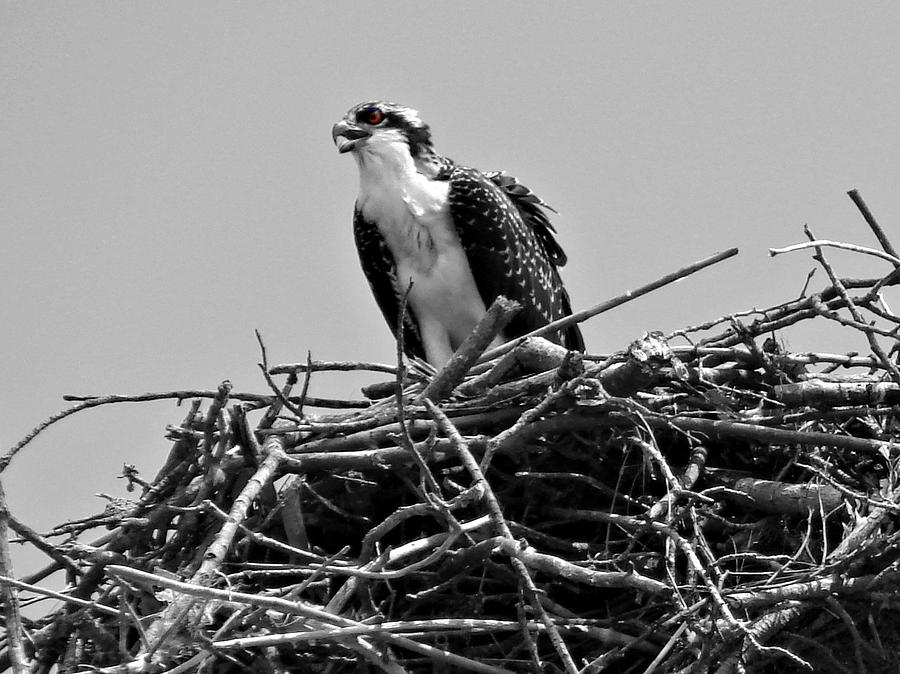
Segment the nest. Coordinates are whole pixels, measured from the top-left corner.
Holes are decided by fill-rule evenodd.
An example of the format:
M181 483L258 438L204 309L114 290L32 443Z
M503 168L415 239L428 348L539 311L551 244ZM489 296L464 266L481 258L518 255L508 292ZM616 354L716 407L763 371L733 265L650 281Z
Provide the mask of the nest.
M141 495L134 501L112 501L104 514L39 535L9 515L9 523L20 536L52 557L52 564L17 583L32 592L53 571L67 574L64 602L38 619L21 617L12 585L5 583L7 617L3 663L37 671L180 672L772 672L895 672L900 664L898 537L900 370L882 343L895 344L898 321L881 300L880 290L897 279L900 261L872 219L885 252L808 238L830 281L825 289L766 310L737 313L668 335L647 334L617 354L575 355L536 337L505 346L499 358L485 359L484 350L515 308L500 300L453 360L436 375L405 366L313 362L262 367L272 392L242 395L225 382L215 391L182 391L135 397L86 398L41 426L4 458L5 463L44 427L76 411L109 403L159 398L194 399L182 424L168 428L173 448L156 478L146 482L130 467L125 474ZM800 321L837 322L858 331L860 353L790 353L775 336ZM307 395L311 373L332 370L383 370L391 379L358 401L323 400ZM839 279L823 253L831 245L892 260L895 271L880 279ZM109 530L88 544L83 534L97 527Z

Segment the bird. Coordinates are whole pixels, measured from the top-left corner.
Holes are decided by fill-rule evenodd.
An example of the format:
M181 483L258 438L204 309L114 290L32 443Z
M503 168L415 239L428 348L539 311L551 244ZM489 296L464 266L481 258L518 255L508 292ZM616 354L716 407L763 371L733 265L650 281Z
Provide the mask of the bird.
M495 345L514 339L572 313L570 299L558 271L568 261L547 214L555 211L516 178L503 171L481 171L459 164L435 151L430 129L415 109L387 101L369 101L354 106L332 127L332 137L339 153L353 155L359 171L359 191L355 202L353 230L361 265L379 308L396 336L404 296L406 303L401 334L405 353L440 369L450 358L499 294L522 305L495 341ZM546 338L573 351L584 351L584 341L578 326L574 324Z

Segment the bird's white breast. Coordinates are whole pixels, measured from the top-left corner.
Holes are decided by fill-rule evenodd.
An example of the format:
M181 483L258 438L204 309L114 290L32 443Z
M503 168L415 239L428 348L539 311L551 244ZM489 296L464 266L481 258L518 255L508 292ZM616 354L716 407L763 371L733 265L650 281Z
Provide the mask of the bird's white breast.
M394 258L401 293L405 291L411 279L413 285L409 295L409 304L417 318L428 361L437 367L444 363L485 313L484 304L477 289L467 257L450 217L448 205L448 182L431 180L416 171L408 152L392 156L382 150L375 156L360 156L360 192L356 205L365 219L376 224Z

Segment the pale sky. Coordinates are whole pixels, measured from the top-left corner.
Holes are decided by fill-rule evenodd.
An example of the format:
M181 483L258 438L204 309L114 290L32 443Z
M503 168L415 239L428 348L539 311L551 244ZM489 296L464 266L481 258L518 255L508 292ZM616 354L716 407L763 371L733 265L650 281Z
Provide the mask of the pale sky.
M767 248L802 241L804 222L820 237L876 245L845 192L857 187L898 247L900 212L900 6L896 3L482 3L3 2L0 6L0 251L2 332L0 336L0 444L4 451L40 421L64 407L63 394L109 394L214 387L228 377L238 390L264 392L253 329L261 330L274 363L315 359L392 361L393 343L360 271L350 231L357 180L353 159L336 154L329 129L350 106L367 99L389 99L415 107L432 127L437 150L470 167L507 170L558 209L558 236L571 260L563 272L576 309L584 309L729 246L741 247L741 256L585 324L589 351L606 352L622 348L647 329L671 330L749 307L766 307L797 296L813 263L807 253L769 259ZM168 450L163 427L181 422L185 411L167 402L97 408L64 421L26 448L2 477L14 512L38 529L103 509L96 492L125 495L117 474L126 460L152 478ZM311 394L357 397L358 378L314 377ZM832 254L843 275L877 276L889 270L881 261ZM801 329L781 336L796 350L825 349L818 331Z

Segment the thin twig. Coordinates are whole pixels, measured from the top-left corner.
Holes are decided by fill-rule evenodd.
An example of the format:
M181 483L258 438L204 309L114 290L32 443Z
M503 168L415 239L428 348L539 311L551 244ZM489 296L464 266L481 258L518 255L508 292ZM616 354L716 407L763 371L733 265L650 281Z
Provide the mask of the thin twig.
M24 633L18 594L13 583L3 582L0 586L0 594L3 600L3 608L10 660L14 674L24 674L30 670L29 661L25 653L23 638ZM8 524L9 512L5 492L0 481L0 577L9 578L13 576L13 569L9 546L9 528Z
M558 332L626 303L650 292L738 254L738 248L732 248L713 255L664 276L657 280L590 308L552 322L547 325L526 334L517 339L488 351L480 358L479 363L491 360L515 348L519 341L529 337L542 336Z
M899 257L893 246L883 230L877 222L862 197L856 189L848 190L848 195L857 207L872 230L885 252L895 258Z
M307 361L303 363L284 364L272 366L268 371L273 375L303 372L346 371L365 371L380 372L390 374L396 374L396 366L379 363L359 361Z
M121 612L111 607L92 601L85 600L29 583L24 582L8 576L0 576L0 584L13 586L33 593L51 598L69 604L89 609L94 612L104 614L115 617L119 617Z
M832 247L862 254L874 256L890 262L896 266L900 266L900 260L897 256L874 249L852 244L837 241L817 240L796 244L781 248L769 248L769 254L774 257L779 254L789 253L811 248Z
M77 399L78 404L56 413L37 426L5 453L0 459L0 472L4 471L16 454L50 426L78 412L100 406L119 403L137 403L160 400L173 400L180 401L196 398L214 399L220 395L219 391L205 390L179 390L174 391L128 395L82 396L64 396L64 400L72 401ZM311 406L343 409L350 408L365 408L371 404L367 401L347 401L322 398L307 398L306 403ZM232 392L229 398L264 405L270 405L274 396Z
M847 293L846 289L839 280L819 247L816 247L816 258L823 267L831 280L834 287L845 301L853 319L860 324L865 324L864 319ZM883 350L871 330L862 329L874 354L879 358L896 383L900 384L900 371ZM807 226L805 229L808 237L815 239Z
M267 351L265 344L259 331L255 330L257 341L260 348L262 361L258 366L267 384L274 394L278 403L269 406L264 419L260 426L264 428L270 427L281 412L282 406L287 408L290 412L299 418L302 418L302 405L305 395L301 395L301 404L296 408L289 399L290 392L297 380L297 372L290 372L283 388L279 388L275 383L269 371ZM307 372L307 383L309 376L309 372Z
M444 400L460 382L479 357L501 331L522 307L518 303L498 296L472 332L464 341L444 367L437 373L418 397L417 403L427 399L437 402Z

